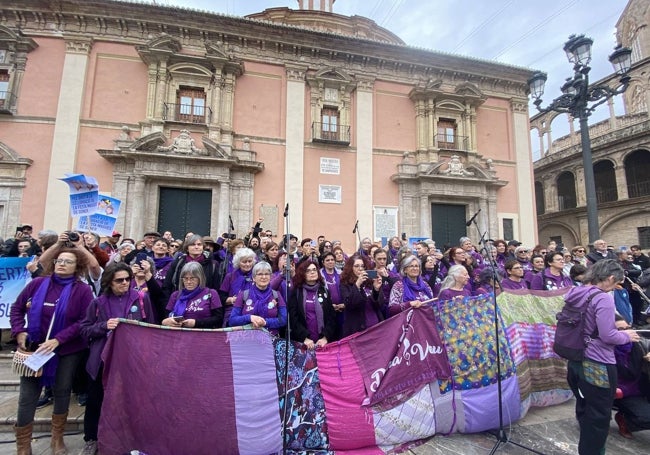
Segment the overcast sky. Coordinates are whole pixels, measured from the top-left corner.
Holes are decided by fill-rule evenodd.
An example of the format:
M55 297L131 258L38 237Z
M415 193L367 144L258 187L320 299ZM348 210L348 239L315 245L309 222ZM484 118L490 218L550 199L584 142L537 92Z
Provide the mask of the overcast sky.
M567 77L572 76L572 69L562 48L570 34L585 34L593 39L591 80L595 81L611 74L612 68L607 58L616 44L615 25L627 3L626 0L372 0L336 0L333 12L344 15L359 15L369 18L399 36L407 45L511 64L540 70L548 74L543 106L561 94L559 88ZM298 8L298 0L155 0L157 4L179 6L238 16L243 16L274 7ZM562 116L553 122L553 138L557 139L568 132L567 121ZM608 111L605 103L592 117L590 123L606 118ZM538 156L538 141L536 133L531 143L534 156ZM622 113L622 101L616 100L617 113Z

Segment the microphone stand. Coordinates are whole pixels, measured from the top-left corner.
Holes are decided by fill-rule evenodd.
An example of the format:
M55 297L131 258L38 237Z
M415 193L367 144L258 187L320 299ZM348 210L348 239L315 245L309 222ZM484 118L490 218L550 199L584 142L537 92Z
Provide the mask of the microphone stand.
M486 239L487 230L480 236L480 242L481 247L480 251L488 262L492 272L493 284L493 289L492 298L494 310L494 328L496 353L497 375L498 405L499 427L493 434L497 440L489 454L494 455L501 446L509 443L539 455L546 455L543 453L519 443L512 441L504 429L503 416L503 394L501 374L500 340L499 333L499 321L498 308L496 296L496 286L501 287L496 261L492 256L492 247L486 248ZM481 209L466 223L468 227L473 223L479 235L481 233L476 218ZM488 239L492 238L489 234Z
M357 220L356 222L352 234L356 233L358 238L358 246L359 244L358 251L359 255L362 255L362 249L360 232L358 227L359 221Z
M287 322L285 334L285 357L284 392L283 414L282 425L283 449L283 454L286 455L288 450L287 431L288 394L289 378L289 366L290 330L289 311L288 307L289 293L289 281L291 278L291 263L293 260L290 254L290 241L289 204L287 203L284 210L285 226L285 247L287 252L286 257L284 271L284 284L286 300L285 305L287 305Z

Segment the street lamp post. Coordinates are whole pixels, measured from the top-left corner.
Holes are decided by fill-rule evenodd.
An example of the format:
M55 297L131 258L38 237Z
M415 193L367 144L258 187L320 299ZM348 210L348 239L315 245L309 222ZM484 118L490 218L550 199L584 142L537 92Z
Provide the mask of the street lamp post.
M572 78L568 78L561 89L563 94L554 100L545 108L541 107L543 91L547 76L543 73L535 73L528 82L530 92L533 97L536 108L543 113L551 111L570 114L574 118L578 118L580 127L586 198L589 242L591 244L600 237L599 229L597 201L588 122L588 118L597 106L601 105L610 98L623 93L628 87L630 78L627 74L630 68L631 56L631 50L620 46L608 57L614 68L616 74L620 76L619 84L615 89L605 85L589 86L589 78L592 40L582 35L571 35L564 46L569 62L574 65L574 74Z

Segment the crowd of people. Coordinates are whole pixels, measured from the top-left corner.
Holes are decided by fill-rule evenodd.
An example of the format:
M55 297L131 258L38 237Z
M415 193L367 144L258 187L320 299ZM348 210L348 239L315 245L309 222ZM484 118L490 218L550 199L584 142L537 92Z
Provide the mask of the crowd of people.
M33 239L31 225L20 226L14 238L3 243L2 256L31 257L27 267L33 278L11 308L11 331L21 351L57 354L45 365L42 377L21 377L19 405L16 429L18 454L29 454L32 426L42 386L53 400L52 453L65 453L63 434L73 381L80 368L86 372L87 406L84 423L85 454L97 454L97 431L103 397L101 352L108 336L124 318L179 328L218 328L251 324L269 330L270 334L288 337L312 350L368 328L397 313L443 300L520 289L539 291L574 288L568 295L581 299L592 287L603 291L587 314L587 325L601 334L586 352L590 373L600 372L591 383L582 363L570 363L568 380L576 394L578 419L581 426L580 453L594 453L595 448L604 447L616 386L617 358L630 359L618 351L633 352L629 346L639 343L639 335L630 327L648 324L647 299L642 288L650 285L650 261L638 245L613 250L601 239L595 241L591 252L581 245L568 249L553 242L531 247L514 240L493 240L479 251L470 238L462 236L457 244L439 249L432 239L410 245L395 236L384 246L364 237L356 248L344 249L341 242L324 237L298 239L294 234L276 238L271 231L260 229L261 219L243 239L227 233L216 239L191 232L176 240L171 233L145 232L141 239L125 238L117 231L103 241L94 233L40 231ZM616 418L622 435L650 426L650 420L630 416L629 407L621 406ZM637 396L646 398L647 374L634 376L642 385L630 386L624 400ZM624 331L616 330L615 315L624 325ZM642 357L637 363L650 362L647 352Z

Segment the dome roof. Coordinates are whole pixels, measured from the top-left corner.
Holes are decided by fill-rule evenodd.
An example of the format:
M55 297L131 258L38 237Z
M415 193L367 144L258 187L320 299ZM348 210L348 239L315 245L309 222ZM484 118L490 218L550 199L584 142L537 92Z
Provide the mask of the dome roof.
M280 24L291 25L323 32L327 32L359 38L401 45L406 44L397 35L378 25L372 20L358 15L346 16L322 11L305 9L293 10L286 7L268 8L262 12L244 16L250 19L274 22Z

